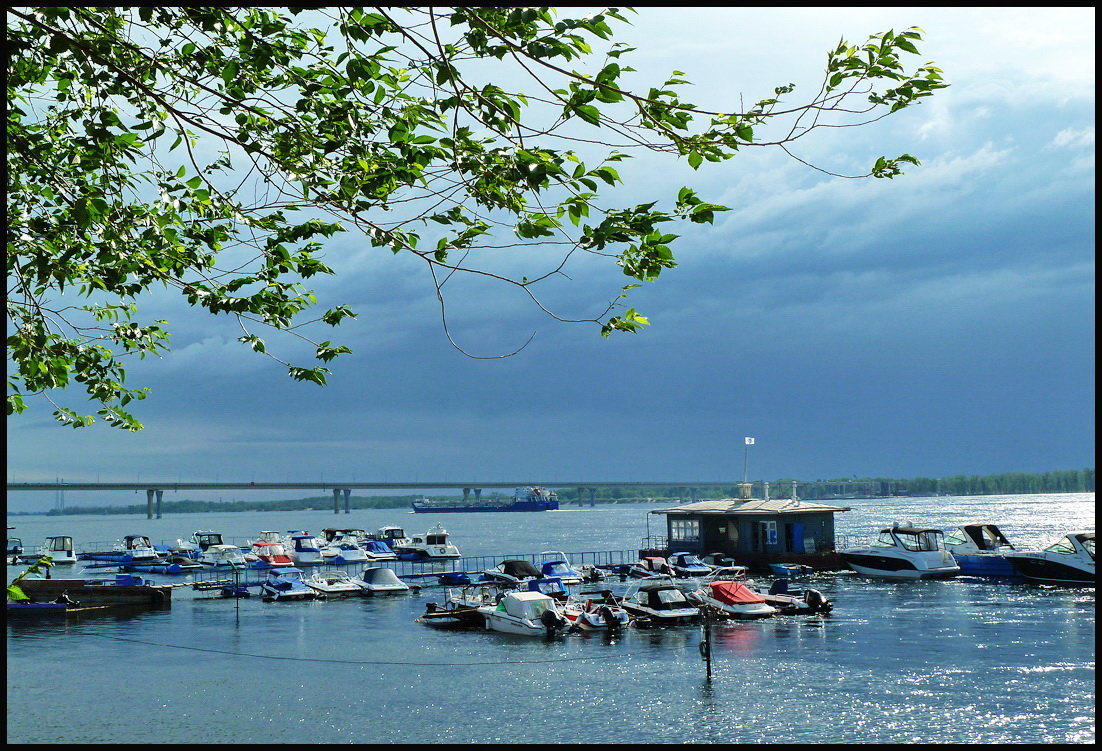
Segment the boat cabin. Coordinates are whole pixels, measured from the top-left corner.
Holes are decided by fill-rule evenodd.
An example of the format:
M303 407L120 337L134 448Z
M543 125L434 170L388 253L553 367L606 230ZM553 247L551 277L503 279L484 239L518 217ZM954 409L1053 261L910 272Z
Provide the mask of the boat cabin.
M221 545L225 544L221 533L205 531L198 531L193 534L193 540L202 552L214 545Z
M649 512L666 516L666 538L657 540L648 538L648 547L640 552L641 557L670 554L675 551L691 552L704 557L729 558L755 568L765 568L772 562L794 562L825 569L841 569L844 565L836 553L834 515L850 508L807 501L794 497L780 499L768 497L768 483L763 498L751 498L752 483L741 483L739 487L739 498L701 501Z
M129 550L139 550L152 549L153 545L148 537L143 535L126 535L124 538L124 549Z
M937 529L893 525L893 527L881 530L879 538L869 547L899 547L909 551L926 552L945 550L942 531Z
M518 559L508 559L499 564L496 568L497 571L510 577L517 579L540 578L543 574L532 563L526 560Z
M322 530L325 542L330 543L339 538L349 535L355 535L358 540L365 540L367 537L365 530L357 528L326 528Z
M1002 550L1013 550L1014 547L995 524L973 524L960 527L945 539L945 546L955 553L965 553L998 552Z

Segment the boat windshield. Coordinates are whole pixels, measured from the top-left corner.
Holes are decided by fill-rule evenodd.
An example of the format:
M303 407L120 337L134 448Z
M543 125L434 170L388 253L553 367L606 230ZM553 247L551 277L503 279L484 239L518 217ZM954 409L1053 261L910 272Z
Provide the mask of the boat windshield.
M650 605L658 609L675 609L688 605L688 601L681 589L671 588L652 591Z
M1076 553L1074 545L1069 538L1065 536L1055 543L1047 548L1046 547L1046 552L1071 555Z
M941 535L938 531L929 530L918 532L903 532L899 530L895 530L897 536L900 544L906 549L912 551L935 551L941 549Z
M1091 536L1089 537L1081 537L1080 539L1084 548L1093 561L1095 557L1095 538Z
M891 533L887 531L881 532L879 538L871 545L874 547L895 547L896 543Z

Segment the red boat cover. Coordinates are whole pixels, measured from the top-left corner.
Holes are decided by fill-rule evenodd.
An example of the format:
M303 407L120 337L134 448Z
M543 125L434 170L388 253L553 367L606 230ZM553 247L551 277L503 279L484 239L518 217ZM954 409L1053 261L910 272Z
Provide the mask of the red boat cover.
M765 601L761 596L750 590L743 582L729 581L718 581L709 583L714 598L721 602L734 605L741 604L764 603Z

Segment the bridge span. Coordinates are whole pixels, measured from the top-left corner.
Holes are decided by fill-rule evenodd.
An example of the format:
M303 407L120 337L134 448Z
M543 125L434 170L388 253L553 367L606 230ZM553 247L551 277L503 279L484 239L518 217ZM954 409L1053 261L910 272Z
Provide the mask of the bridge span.
M691 490L707 487L737 487L741 480L647 481L569 481L547 480L454 482L450 481L370 482L356 480L349 482L326 481L320 482L157 482L153 481L129 483L117 482L7 482L7 491L145 491L147 499L147 518L161 517L161 502L164 491L199 490L313 490L332 491L335 515L340 513L342 495L345 514L350 512L350 497L352 489L388 490L462 489L465 500L473 490L477 499L484 488L512 488L534 486L553 488L578 488L579 505L582 503L583 491L588 491L590 505L595 505L595 489L602 487L664 487ZM867 490L872 483L862 481L798 482L803 487L824 485L853 487ZM768 493L768 483L764 483L764 492ZM793 481L793 493L797 483Z

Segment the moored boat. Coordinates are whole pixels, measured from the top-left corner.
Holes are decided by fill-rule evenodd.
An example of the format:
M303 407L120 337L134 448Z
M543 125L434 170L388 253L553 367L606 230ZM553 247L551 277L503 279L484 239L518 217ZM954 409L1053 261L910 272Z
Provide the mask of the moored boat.
M288 552L295 565L301 565L318 564L323 562L323 558L320 544L315 536L304 530L288 531L290 543Z
M56 600L64 595L78 602L83 606L100 605L120 605L167 606L171 603L172 586L158 585L149 580L128 574L117 574L111 579L94 579L23 578L19 583L19 587L32 601L47 602Z
M123 539L113 550L105 551L96 551L80 553L77 557L81 560L95 560L99 561L136 563L154 561L159 560L160 556L146 535L126 535Z
M685 594L668 575L640 582L629 588L620 602L621 606L637 619L644 619L651 624L674 625L696 622L701 618L700 608L688 599Z
M611 590L582 591L576 596L570 596L564 604L563 609L564 614L573 625L581 629L606 630L613 630L625 627L629 624L631 616L621 605Z
M1029 581L1041 583L1096 586L1095 551L1095 532L1080 531L1068 533L1048 547L1040 551L1017 551L1007 552L1005 556L1016 572Z
M540 564L541 576L547 578L558 578L566 585L580 584L583 580L582 574L573 567L565 553L558 551L542 551L539 556L546 557Z
M766 618L776 614L778 610L771 605L758 593L750 589L745 582L720 580L709 582L702 588L689 594L690 601L707 608L713 613L724 618L744 620Z
M421 535L412 535L407 542L398 545L394 548L400 560L443 560L460 558L461 554L457 546L450 543L448 534L442 525L437 524Z
M316 571L309 577L304 579L304 583L321 596L328 598L334 598L360 596L365 596L368 592L363 588L364 581L351 577L346 571L334 570L332 571Z
M538 592L507 592L496 605L486 605L479 608L484 618L487 629L506 633L530 636L552 635L562 631L570 626L570 622L562 612L562 606L549 596Z
M1019 576L1005 554L1016 549L995 524L968 524L958 528L944 539L945 548L950 551L962 574L977 576L1015 577Z
M399 579L397 575L392 569L384 567L369 567L364 570L361 576L361 586L365 592L372 595L401 593L410 591L411 587Z
M541 487L524 487L515 489L513 498L509 500L483 500L479 498L473 501L437 501L421 498L412 502L413 512L420 513L474 512L499 512L540 511L557 510L559 506L556 493Z
M53 564L69 564L77 562L78 558L75 552L72 536L59 535L46 537L42 545L38 547L36 551L32 553L25 552L17 557L24 562L31 562L36 561L45 556L49 556Z
M667 562L668 567L673 575L680 578L706 577L712 573L713 567L703 562L697 555L687 552L676 552L671 554Z
M277 542L260 540L252 543L250 551L262 565L276 567L293 567L294 562L291 557L287 554L282 542Z
M862 575L891 579L920 579L953 577L960 573L960 568L949 551L944 548L942 531L935 529L893 524L891 528L882 529L878 540L870 545L851 548L839 552L840 556L847 566Z
M212 544L201 552L198 559L200 566L206 569L238 569L245 568L247 564L243 551L235 545L223 544Z
M267 577L261 584L262 598L266 601L285 601L315 599L317 592L305 584L302 578L303 571L293 566L283 566L270 569Z

